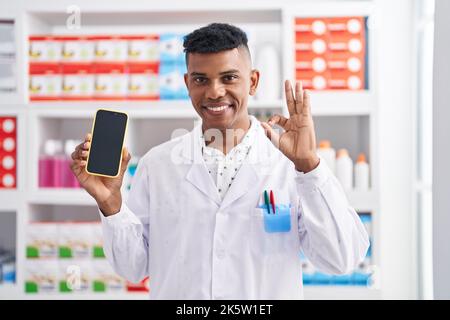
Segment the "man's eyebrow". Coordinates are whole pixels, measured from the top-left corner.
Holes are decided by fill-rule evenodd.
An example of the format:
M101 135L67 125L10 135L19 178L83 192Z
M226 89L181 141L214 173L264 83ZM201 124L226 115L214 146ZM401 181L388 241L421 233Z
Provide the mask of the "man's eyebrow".
M193 72L189 74L192 76L206 76L206 74L205 73Z
M219 75L223 75L235 73L239 73L239 70L237 69L229 69L231 70L227 70L219 73ZM190 75L191 76L206 76L206 73L195 72L191 72Z
M235 69L230 69L232 70L228 70L220 73L220 75L222 75L234 73L239 73L239 70Z

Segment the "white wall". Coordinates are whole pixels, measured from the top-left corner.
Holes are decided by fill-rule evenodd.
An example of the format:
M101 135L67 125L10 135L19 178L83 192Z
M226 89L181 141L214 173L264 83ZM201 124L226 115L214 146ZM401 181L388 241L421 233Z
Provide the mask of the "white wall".
M377 50L379 67L377 71L378 80L379 114L378 124L380 188L381 238L381 280L385 289L383 293L383 299L415 299L417 295L417 282L415 253L417 249L416 242L414 238L414 216L412 208L412 165L413 151L412 118L413 110L412 89L413 63L412 59L413 41L413 1L407 0L388 1L384 0L375 0L377 16L374 26L378 29Z
M450 53L450 22L448 18L450 14L450 1L446 0L436 0L435 33L434 73L433 114L433 258L434 280L434 299L450 299L450 185L450 129L449 125L450 119L450 92L449 88L450 78L450 65L449 61Z

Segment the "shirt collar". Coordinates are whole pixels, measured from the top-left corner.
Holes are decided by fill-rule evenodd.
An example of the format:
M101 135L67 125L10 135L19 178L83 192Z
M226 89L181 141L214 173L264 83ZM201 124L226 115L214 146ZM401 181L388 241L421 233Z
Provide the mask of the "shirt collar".
M240 143L235 146L232 150L236 151L244 149L252 146L256 138L255 138L257 131L257 126L258 120L253 116L249 114L250 122L250 127L243 138L241 139ZM224 155L221 151L215 148L206 146L206 145L203 133L200 135L200 139L202 154L213 155L219 155L217 154Z

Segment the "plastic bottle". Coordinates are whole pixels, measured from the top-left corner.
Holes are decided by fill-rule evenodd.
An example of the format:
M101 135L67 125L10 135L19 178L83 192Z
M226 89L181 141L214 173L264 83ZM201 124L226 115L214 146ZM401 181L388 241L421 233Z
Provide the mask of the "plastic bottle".
M353 162L348 153L347 149L339 149L337 153L336 164L336 176L339 181L344 189L345 190L351 190L353 186Z
M317 151L318 156L322 158L326 163L332 172L335 173L336 152L335 151L331 146L331 144L329 140L321 140L319 143L319 147Z
M60 140L54 140L55 146L54 164L53 183L53 187L55 187L59 188L63 187L63 176L62 176L65 160L65 156L63 152L63 142Z
M361 153L358 157L357 161L355 165L355 189L361 191L367 191L369 188L369 166L363 153Z
M56 152L57 147L55 141L55 140L48 139L50 140L45 141L44 146L43 154L39 157L39 178L38 187L43 188L54 187L54 181L55 163L54 159Z
M63 161L63 164L61 168L62 172L61 174L62 180L62 187L67 188L76 188L80 187L79 183L76 177L72 171L70 167L72 161L71 156L72 153L75 149L78 144L78 141L74 140L66 140L64 145L65 157Z
M279 99L281 90L280 89L280 85L281 81L280 76L280 65L278 53L274 45L270 44L265 44L257 53L255 67L260 71L261 75L259 83L259 87L256 93L257 100L275 100Z

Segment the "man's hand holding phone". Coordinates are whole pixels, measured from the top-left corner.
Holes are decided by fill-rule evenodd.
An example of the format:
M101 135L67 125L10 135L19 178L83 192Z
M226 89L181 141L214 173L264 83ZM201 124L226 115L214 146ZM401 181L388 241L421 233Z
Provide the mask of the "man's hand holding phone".
M122 157L119 176L115 177L107 177L88 174L86 170L87 158L91 146L92 134L87 134L83 143L79 144L75 149L71 156L72 158L71 169L77 178L80 184L96 201L100 209L105 216L114 215L120 211L122 201L121 190L124 175L131 157L125 146L122 150Z

